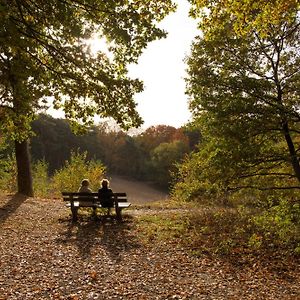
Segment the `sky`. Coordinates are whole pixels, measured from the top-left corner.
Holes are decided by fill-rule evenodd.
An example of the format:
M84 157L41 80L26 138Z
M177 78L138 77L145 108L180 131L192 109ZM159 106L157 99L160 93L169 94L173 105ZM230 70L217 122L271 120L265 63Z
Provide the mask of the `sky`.
M199 32L196 25L196 21L190 18L188 15L190 5L187 0L177 0L178 7L176 12L166 17L158 26L164 29L168 32L167 38L152 42L148 46L140 57L137 65L131 65L129 68L129 76L141 79L144 83L144 91L136 95L135 99L138 104L137 109L144 121L143 128L148 128L149 126L162 124L173 126L177 128L187 123L190 118L190 113L188 109L188 99L185 93L185 84L184 79L186 66L183 60L189 53L192 40Z

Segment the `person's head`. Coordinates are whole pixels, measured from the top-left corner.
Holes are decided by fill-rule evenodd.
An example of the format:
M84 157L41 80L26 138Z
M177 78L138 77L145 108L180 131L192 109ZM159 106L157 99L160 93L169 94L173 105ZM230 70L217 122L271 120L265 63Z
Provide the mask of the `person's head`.
M82 186L87 186L85 187L89 186L89 180L87 179L83 179L81 183Z
M109 185L109 181L107 179L103 179L101 182L102 187L107 188Z

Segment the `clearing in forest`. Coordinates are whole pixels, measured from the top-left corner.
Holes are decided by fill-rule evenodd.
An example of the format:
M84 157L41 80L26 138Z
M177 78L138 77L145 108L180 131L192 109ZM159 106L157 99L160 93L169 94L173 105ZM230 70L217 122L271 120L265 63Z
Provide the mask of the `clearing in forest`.
M257 259L233 260L228 257L217 256L210 253L195 254L189 246L179 243L180 235L174 235L174 239L164 239L154 235L161 229L148 225L153 229L152 236L145 230L144 221L161 217L162 221L176 214L180 214L184 210L154 208L149 205L141 207L134 205L131 209L124 212L124 220L121 224L112 219L105 219L99 211L97 220L86 214L82 214L77 223L72 223L69 211L61 199L49 199L27 198L20 196L1 196L0 201L0 299L131 299L265 299L300 299L299 262L294 261L283 265L279 260L267 261ZM148 239L144 238L148 233Z

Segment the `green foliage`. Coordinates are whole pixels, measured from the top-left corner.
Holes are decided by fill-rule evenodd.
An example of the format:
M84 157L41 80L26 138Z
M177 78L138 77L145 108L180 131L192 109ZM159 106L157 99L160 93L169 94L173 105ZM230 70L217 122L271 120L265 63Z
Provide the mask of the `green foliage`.
M212 203L218 201L218 197L224 194L225 190L221 181L226 174L216 168L209 165L209 160L210 152L206 149L200 149L196 152L192 152L189 156L185 158L183 162L177 165L177 171L173 173L175 184L172 190L172 195L177 199L183 201L196 201L204 203L208 202ZM213 151L210 155L214 155ZM222 171L226 173L226 170Z
M0 159L0 182L1 190L6 192L13 193L17 191L17 170L16 166L15 157L14 155L9 155Z
M234 31L242 35L254 30L262 36L268 35L273 27L283 23L293 18L299 9L299 1L295 0L258 1L240 0L221 1L199 0L191 0L189 1L192 5L191 15L199 19L199 25L200 27L207 37L213 36L214 32L219 28L224 26L224 20L230 19L233 24Z
M0 89L2 97L2 108L1 128L10 134L12 138L22 140L27 139L31 120L37 111L49 103L48 97L53 96L53 108L62 108L65 112L68 119L84 124L92 122L94 114L104 117L111 116L125 128L141 125L141 119L135 108L136 104L133 99L133 95L143 89L142 84L139 80L129 78L127 72L127 64L136 62L148 42L165 37L166 33L157 27L157 22L161 21L167 14L175 10L175 6L171 1L153 0L132 1L128 4L121 1L110 1L92 0L76 3L52 0L44 2L35 0L27 3L19 1L1 4L0 32L1 37L0 52L1 56L0 67ZM105 42L107 47L101 48L96 54L89 45L89 41L96 37Z
M48 164L45 160L41 160L34 163L32 167L33 179L33 186L35 193L36 196L41 197L47 197L51 196L51 187L49 178L48 173Z
M63 191L77 191L81 184L82 179L89 179L90 183L90 187L93 191L97 191L100 185L100 181L104 176L105 172L105 168L101 162L93 160L87 161L87 153L72 152L71 155L70 160L66 161L65 166L59 170L54 173L53 180L53 187L56 192L59 193Z
M256 216L253 216L252 221L260 234L260 244L264 243L264 244L283 245L293 246L296 252L300 244L300 208L299 204L292 204L286 201L281 201L278 205L274 206L260 214ZM249 242L253 242L253 238L249 241Z
M294 67L300 63L299 48L299 15L283 25L274 26L267 36L261 37L254 30L241 36L235 33L231 18L224 13L222 21L224 26L215 27L213 33L209 38L197 37L193 44L191 56L187 60L188 66L187 93L190 97L190 106L194 119L194 124L202 134L202 139L198 149L187 159L179 169L175 194L186 199L191 199L206 195L220 196L243 189L263 191L267 194L274 190L282 191L287 199L292 189L299 196L300 169L299 160L300 139L299 132L300 127L299 102L300 71ZM214 0L211 5L217 5Z
M181 141L177 140L169 143L162 143L154 149L151 153L151 162L154 172L154 176L155 181L163 185L166 184L166 185L170 184L171 180L171 173L174 172L176 163L180 162L188 151L187 145Z
M228 196L228 200L231 205L235 206L244 205L248 207L258 208L263 210L267 210L275 206L279 205L282 200L286 201L291 202L297 201L299 193L297 190L272 190L264 191L249 189L245 189L232 193Z
M234 165L237 160L232 160L230 148L226 154L225 149L214 149L213 143L209 146L199 145L198 150L192 153L181 163L177 165L177 171L173 173L175 184L172 190L172 195L177 199L184 201L197 201L203 203L216 203L229 204L234 206L242 204L252 207L268 208L279 203L279 199L293 199L295 200L299 198L299 189L263 189L266 187L278 186L286 184L291 186L296 182L292 179L286 178L284 181L282 177L275 177L259 176L251 178L243 178L237 169L233 169ZM251 188L255 185L258 186L258 182L261 189ZM244 188L236 188L242 186L243 183ZM237 187L231 189L229 187Z

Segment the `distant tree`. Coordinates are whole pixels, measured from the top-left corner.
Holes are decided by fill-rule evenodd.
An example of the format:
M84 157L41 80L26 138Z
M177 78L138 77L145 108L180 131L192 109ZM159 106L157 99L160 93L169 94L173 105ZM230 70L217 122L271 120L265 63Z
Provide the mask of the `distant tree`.
M120 128L109 122L103 122L95 126L91 126L85 134L81 135L76 135L72 132L68 121L63 119L56 119L48 115L41 114L32 124L33 130L35 134L31 139L31 153L34 162L39 165L41 161L45 162L51 175L57 170L63 167L65 161L69 160L71 152L77 151L80 153L85 153L87 159L92 160L94 159L99 160L105 165L109 173L128 176L137 179L158 180L163 186L167 186L169 182L169 172L173 167L173 162L177 161L182 158L183 153L189 152L191 140L190 142L191 135L187 133L187 129L170 127L170 133L166 130L162 130L158 135L154 134L146 137L141 133L135 136L131 136ZM160 163L160 157L163 157L163 152L165 148L168 157L164 162ZM160 125L161 130L169 127ZM196 144L196 138L191 142ZM144 145L141 141L145 141Z
M193 125L191 122L190 124L188 124L183 128L182 129L184 135L187 139L189 147L190 152L191 151L195 150L197 145L201 142L201 133L198 127Z
M162 143L153 150L151 154L151 162L153 169L152 179L160 185L164 187L169 187L171 182L171 173L175 171L175 164L180 162L188 151L187 145L181 141L177 140L169 143Z
M106 135L105 152L105 157L108 167L111 172L119 173L120 171L120 149L125 146L126 141L126 137L127 137L125 133L121 131L115 132L117 131L112 131L114 132L110 132Z
M142 167L141 152L139 146L135 141L133 137L127 135L122 138L122 143L119 143L118 152L117 150L118 155L118 159L114 163L112 171L118 174L125 175L130 177L139 179L143 176L141 168Z
M139 135L138 134L137 139L140 143L143 149L148 153L149 153L160 144L169 142L173 140L173 138L177 131L175 127L166 125L155 125L157 126L152 126L148 128L143 132Z
M14 0L0 2L0 94L1 118L0 127L14 140L18 172L18 191L27 195L33 195L27 140L30 134L31 123L37 111L47 103L52 95L54 108L63 108L68 119L85 123L90 122L95 114L105 117L110 116L125 128L141 125L141 119L135 109L136 105L132 96L143 89L140 81L128 78L126 64L135 62L149 41L166 36L165 32L157 27L157 23L175 7L170 0L108 1L99 0L75 1L52 0L44 1L33 0L29 1ZM94 54L86 42L96 36L101 38L107 43L109 54L102 50Z
M32 124L32 128L34 135L30 141L30 145L31 155L34 161L44 160L45 159L49 165L49 170L51 173L56 169L61 167L67 159L69 159L71 151L80 148L80 144L85 145L84 141L77 141L83 138L80 136L76 136L72 131L70 125L67 120L61 119L56 119L48 115L41 114Z

